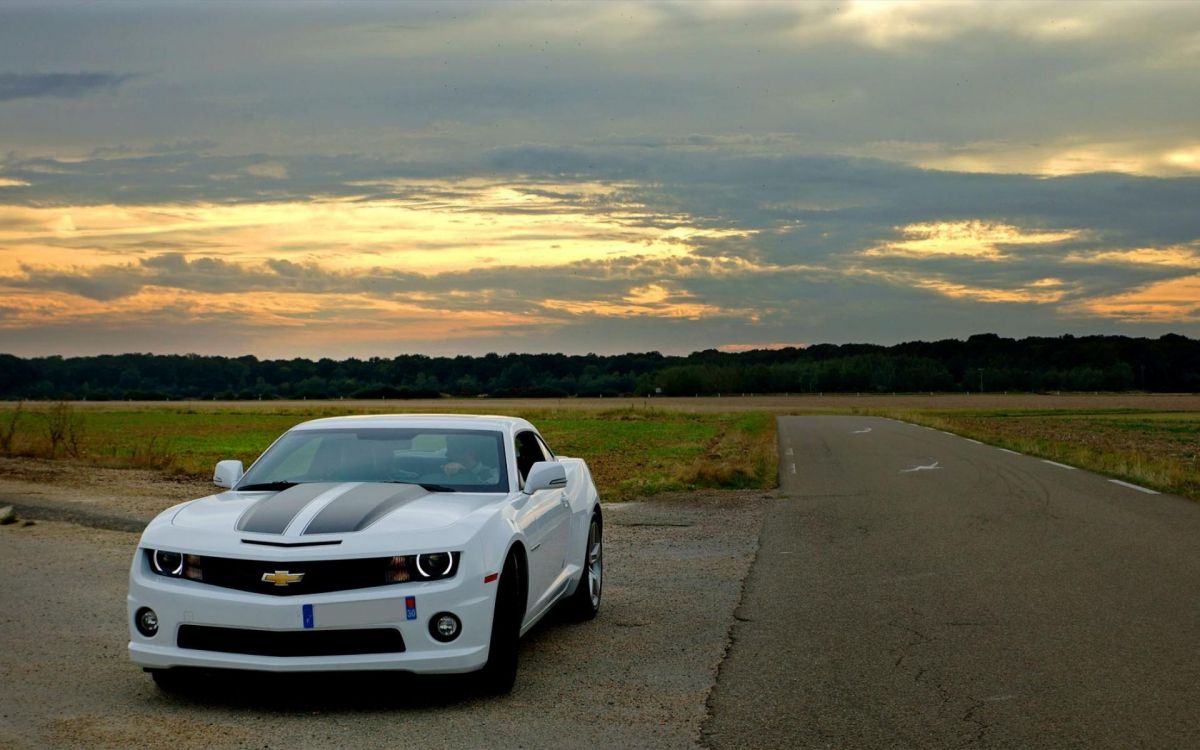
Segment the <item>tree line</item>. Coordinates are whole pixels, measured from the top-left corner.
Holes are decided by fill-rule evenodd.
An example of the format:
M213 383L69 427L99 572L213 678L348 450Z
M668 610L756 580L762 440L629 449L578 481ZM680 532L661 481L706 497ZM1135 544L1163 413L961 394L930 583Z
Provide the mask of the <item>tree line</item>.
M1113 391L1200 392L1200 341L1172 333L1155 339L1108 336L1006 338L982 333L965 340L915 341L890 346L854 344L730 352L709 349L684 356L668 356L656 352L610 355L520 354L442 357L407 354L390 358L261 360L253 356L123 354L73 357L54 356L25 358L0 353L0 399L77 400L432 398L443 396L538 397L653 395L683 396L748 393L1023 391Z

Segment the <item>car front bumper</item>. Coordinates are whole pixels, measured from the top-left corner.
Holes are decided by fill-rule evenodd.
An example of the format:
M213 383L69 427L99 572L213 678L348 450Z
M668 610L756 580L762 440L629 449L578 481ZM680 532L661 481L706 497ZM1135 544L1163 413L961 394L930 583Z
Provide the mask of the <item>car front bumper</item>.
M398 670L419 673L460 673L481 669L486 662L497 585L460 571L452 580L403 584L299 596L271 596L160 576L149 571L139 550L131 572L127 608L130 635L129 652L133 663L148 669L191 667L260 670L276 672L356 670ZM179 628L185 625L246 629L269 633L396 628L401 634L405 648L399 652L311 656L269 656L178 647ZM437 642L430 633L430 619L443 612L455 614L461 622L460 636L448 643ZM134 625L135 613L147 606L158 616L158 630L151 638L140 633ZM413 597L412 620L407 598Z

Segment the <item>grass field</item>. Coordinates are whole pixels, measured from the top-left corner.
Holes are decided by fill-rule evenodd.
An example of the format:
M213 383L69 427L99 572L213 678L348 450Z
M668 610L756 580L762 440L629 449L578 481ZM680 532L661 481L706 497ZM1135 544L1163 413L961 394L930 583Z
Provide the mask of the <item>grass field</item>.
M586 458L604 500L618 501L670 491L704 487L733 488L771 488L776 480L775 427L773 415L759 412L701 413L628 408L597 410L502 408L508 404L491 402L485 411L525 417L538 427L556 453ZM183 474L208 475L217 460L235 457L248 465L280 434L295 424L315 417L381 411L347 406L334 402L277 405L273 410L261 404L128 406L123 404L70 404L65 437L55 445L47 432L59 406L48 404L25 404L7 452L12 455L60 457L112 467L153 468ZM16 406L10 403L0 414L0 438ZM473 401L469 406L438 411L481 411Z
M419 411L510 414L526 417L540 428L556 452L587 458L605 500L618 500L698 487L771 488L776 481L775 414L875 414L931 426L1015 450L1084 468L1200 501L1200 396L1188 394L932 395L889 396L817 396L672 399L450 400L419 402L334 401L300 402L77 403L69 405L69 418L77 432L74 443L64 437L53 451L46 431L55 405L26 404L10 443L5 445L5 429L17 404L0 404L0 454L70 457L86 463L158 469L206 476L217 459L236 458L249 462L283 431L304 419L338 414Z

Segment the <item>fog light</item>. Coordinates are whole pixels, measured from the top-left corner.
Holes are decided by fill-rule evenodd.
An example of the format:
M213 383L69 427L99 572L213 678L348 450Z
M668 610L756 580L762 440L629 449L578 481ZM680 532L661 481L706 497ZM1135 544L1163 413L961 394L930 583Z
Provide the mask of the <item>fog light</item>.
M449 642L457 638L461 630L461 623L458 617L450 613L443 612L435 615L429 620L429 630L432 637L439 642Z
M146 637L152 637L156 635L159 625L157 614L151 609L143 607L136 611L134 619L136 627L139 633Z

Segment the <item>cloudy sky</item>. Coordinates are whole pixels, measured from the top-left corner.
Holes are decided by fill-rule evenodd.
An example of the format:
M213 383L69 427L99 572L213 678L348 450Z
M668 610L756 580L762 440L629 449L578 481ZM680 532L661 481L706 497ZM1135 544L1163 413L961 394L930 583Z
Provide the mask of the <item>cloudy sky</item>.
M26 355L141 351L339 357L420 353L692 351L827 342L892 342L994 332L1009 336L1102 333L1200 336L1200 3L833 3L221 4L0 4L0 351Z

